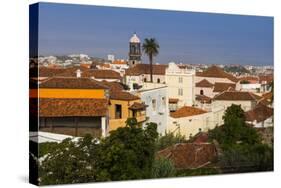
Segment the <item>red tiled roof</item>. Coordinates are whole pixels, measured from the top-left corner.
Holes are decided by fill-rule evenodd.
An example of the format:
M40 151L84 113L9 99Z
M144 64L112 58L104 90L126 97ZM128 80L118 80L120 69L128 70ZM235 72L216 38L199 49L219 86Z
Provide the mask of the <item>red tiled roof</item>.
M169 98L169 103L178 103L179 99L175 98Z
M222 78L226 78L234 82L237 82L238 80L237 78L230 74L225 72L224 70L216 66L212 66L210 67L204 71L202 72L196 72L196 76L203 77L207 77Z
M104 80L100 82L102 83L102 84L107 87L111 89L110 90L120 91L124 90L124 88L122 84L118 82L109 82Z
M228 91L230 89L235 90L236 85L231 83L215 82L213 92L219 92Z
M273 75L263 75L259 76L259 79L260 83L265 83L266 81L267 84L272 82L273 80Z
M39 102L39 116L42 117L60 117L81 116L88 117L95 116L106 116L107 112L108 100L104 99L40 99Z
M196 95L196 100L200 101L202 103L206 103L210 104L212 99L211 98L204 95Z
M76 89L109 89L101 83L90 78L74 78L68 77L70 78L62 77L53 77L43 82L38 86L41 88L57 88Z
M120 100L129 101L141 99L139 97L134 95L130 93L125 91L111 90L110 91L110 99L115 100Z
M200 132L194 136L193 139L192 143L199 144L203 143L207 143L208 141L208 137L209 139L208 134L209 133L204 132Z
M95 69L87 71L83 73L82 72L82 77L84 73L84 77L93 77L97 79L120 79L122 78L120 74L120 73L117 72L112 70L106 70L98 69Z
M162 158L170 159L174 165L176 169L190 169L199 168L208 164L215 160L217 157L217 152L216 148L214 144L210 144L204 143L205 144L184 143L180 143L182 144L177 144L167 148L158 152L157 151L156 158L164 157Z
M273 109L261 104L258 105L253 109L249 111L245 112L245 115L246 121L250 121L252 122L256 120L258 123L264 121L272 116L273 116Z
M112 64L125 65L128 63L125 61L116 60L112 62Z
M213 87L214 85L207 80L205 79L204 79L200 81L195 84L197 88L198 87Z
M261 97L250 92L233 91L225 91L220 94L216 95L213 99L214 100L243 100L241 101L245 100L256 101L260 99L261 99Z
M145 103L134 102L129 108L129 109L134 110L145 110L147 106L148 105L143 104Z
M197 108L189 106L184 106L174 112L171 112L170 115L171 117L176 118L188 117L191 116L203 114L208 112L207 111Z
M259 78L255 76L244 76L246 77L241 77L240 76L239 81L248 81L250 83L255 83L259 82Z
M148 64L138 64L126 70L126 75L131 76L138 76L144 74L150 74L150 65ZM166 65L153 65L153 74L156 75L165 75L165 71L168 66Z

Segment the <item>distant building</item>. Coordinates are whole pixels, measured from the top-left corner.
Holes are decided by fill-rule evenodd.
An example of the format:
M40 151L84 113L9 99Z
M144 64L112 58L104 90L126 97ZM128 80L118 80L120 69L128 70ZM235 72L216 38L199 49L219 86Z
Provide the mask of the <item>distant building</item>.
M112 54L108 54L107 57L108 61L114 62L115 58L116 57Z
M136 34L135 32L131 38L130 37L129 46L129 66L133 66L137 64L140 64L141 62L141 42L137 35Z

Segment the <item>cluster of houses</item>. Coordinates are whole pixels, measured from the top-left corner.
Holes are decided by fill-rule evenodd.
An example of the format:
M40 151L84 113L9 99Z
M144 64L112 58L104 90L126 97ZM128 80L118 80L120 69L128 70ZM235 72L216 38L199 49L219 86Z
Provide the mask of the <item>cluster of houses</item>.
M145 127L147 122L154 122L158 125L157 130L160 135L170 132L183 134L187 139L201 132L205 132L223 124L223 116L226 109L232 104L240 105L245 112L246 121L256 128L273 126L273 99L271 89L273 80L272 76L250 77L244 77L238 78L228 73L216 66L212 66L202 71L196 71L191 66L171 62L167 64L154 64L152 68L153 79L150 81L150 65L141 62L140 43L135 34L130 41L129 61L112 61L111 63L88 66L61 68L35 67L30 69L31 86L30 91L30 100L35 102L38 106L38 110L30 111L39 115L39 131L79 137L88 134L98 137L107 137L111 131L126 125L127 118L135 117L141 126Z

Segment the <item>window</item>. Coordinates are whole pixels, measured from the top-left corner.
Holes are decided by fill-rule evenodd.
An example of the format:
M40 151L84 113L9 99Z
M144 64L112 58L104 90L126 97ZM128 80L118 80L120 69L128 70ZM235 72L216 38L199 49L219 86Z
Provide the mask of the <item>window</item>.
M118 104L116 104L115 107L115 119L121 119L122 117L122 106Z
M181 77L179 77L179 83L182 83L183 82L183 78Z
M156 111L156 100L154 98L152 101L152 105L153 111Z
M183 89L181 88L178 89L178 94L179 96L183 96Z
M147 82L147 78L144 78L144 82Z
M162 106L165 106L166 104L166 98L164 97L162 97L161 101L162 99Z
M200 95L204 95L204 91L201 89L200 91Z
M158 78L157 81L157 83L160 83L160 78Z

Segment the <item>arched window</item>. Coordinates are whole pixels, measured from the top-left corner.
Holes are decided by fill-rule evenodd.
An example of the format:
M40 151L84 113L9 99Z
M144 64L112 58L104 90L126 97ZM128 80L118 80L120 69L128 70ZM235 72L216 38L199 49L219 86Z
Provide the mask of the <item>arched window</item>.
M200 91L200 95L204 95L204 91L201 89Z
M157 81L157 83L160 83L160 78L158 78Z

